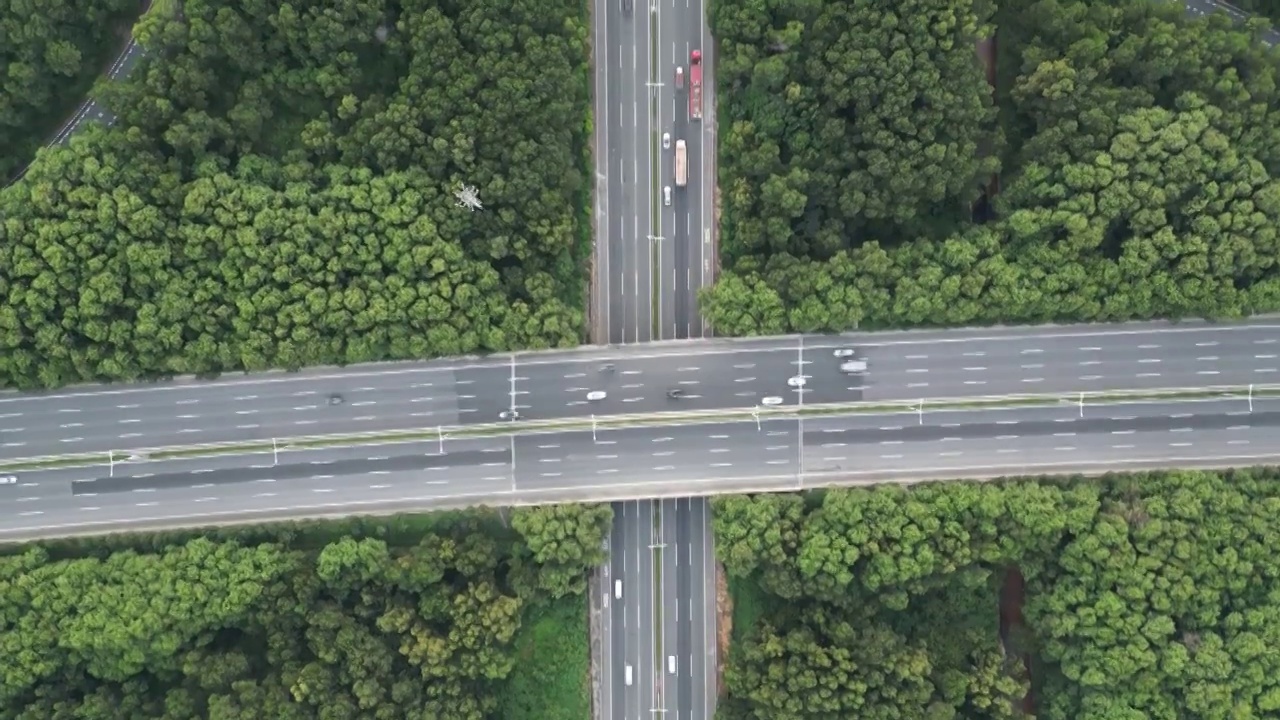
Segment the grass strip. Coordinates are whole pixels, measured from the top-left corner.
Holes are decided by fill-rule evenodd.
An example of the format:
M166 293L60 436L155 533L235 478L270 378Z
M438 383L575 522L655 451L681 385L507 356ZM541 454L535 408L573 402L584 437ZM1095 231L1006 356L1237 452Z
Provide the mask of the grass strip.
M489 425L419 428L385 432L278 439L275 443L259 441L231 442L219 444L110 451L121 461L143 457L153 461L304 450L331 449L382 444L455 440L514 435L535 435L598 430L776 420L806 417L835 417L856 415L1069 406L1083 403L1092 406L1159 401L1194 401L1280 397L1280 386L1263 387L1225 386L1211 389L1120 391L1092 393L1056 393L1040 395L983 397L927 400L921 408L920 401L859 402L818 405L744 408L641 415L615 415L593 420L575 419L518 422ZM102 465L108 458L108 451L61 456L18 459L0 462L0 471L38 470Z

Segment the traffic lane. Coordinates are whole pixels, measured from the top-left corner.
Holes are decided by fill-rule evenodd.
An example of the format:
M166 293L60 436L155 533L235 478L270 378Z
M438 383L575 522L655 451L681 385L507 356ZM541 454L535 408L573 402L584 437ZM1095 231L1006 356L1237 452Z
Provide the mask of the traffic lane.
M117 455L113 462L78 468L21 471L17 474L20 488L40 488L42 492L55 493L74 488L73 494L130 492L136 490L204 489L255 482L337 478L340 482L378 481L378 477L413 478L415 472L435 477L455 475L475 467L490 475L510 475L509 471L497 472L489 468L510 468L510 441L509 437L452 440L447 438L443 441L391 443L318 449L297 449L281 443L278 450L207 457L151 460L143 456Z
M631 144L634 128L635 109L632 105L628 52L630 48L634 59L634 43L629 42L630 32L624 35L632 21L621 12L620 3L611 2L605 12L607 44L599 49L611 71L606 79L607 90L605 115L607 147L603 149L608 158L608 215L602 223L608 245L606 276L609 324L609 342L616 345L625 342L628 319L634 315L632 298L635 291L634 281L628 294L629 257L624 239L624 229L634 214L634 208L626 190L627 183L635 184L634 150Z
M812 342L846 342L865 347L955 346L978 343L979 347L971 348L990 350L984 345L1014 342L1094 339L1102 342L1080 344L1127 347L1151 342L1164 343L1195 342L1203 340L1220 340L1240 334L1252 340L1269 339L1273 345L1280 336L1280 325L1274 315L1222 323L1197 320L1128 322L1124 323L1082 323L1071 325L1012 325L1008 326L853 332L832 336L805 336L806 345ZM1205 336L1194 340L1183 340L1195 336Z
M868 361L867 400L947 394L992 394L1090 390L1273 382L1280 381L1280 348L1275 347L1276 335L1229 334L1204 332L1187 333L1173 342L1161 338L1140 336L1118 343L1099 342L1096 338L1036 338L962 345L920 346L916 345L870 346L859 348Z
M634 504L634 512L628 523L627 544L628 562L624 579L623 598L626 608L626 620L624 628L627 663L632 667L632 683L628 688L627 717L641 718L651 708L652 697L645 680L645 657L651 655L652 629L652 619L645 611L643 600L646 593L652 593L651 568L652 503L641 499Z
M676 655L681 635L679 559L682 549L680 526L682 519L678 506L680 501L676 499L665 499L660 502L662 536L659 554L662 571L659 579L662 600L659 606L662 614L662 646L658 656L659 669L657 679L662 690L660 707L673 719L682 700L675 676L669 672L667 657Z
M268 384L211 393L209 387L174 387L170 392L122 395L74 393L37 402L35 398L0 403L0 443L27 456L176 444L183 444L317 434L342 431L359 432L413 426L452 425L478 411L478 406L460 407L461 403L478 403L468 385L474 380L439 373L433 378L398 379L392 386L361 379L329 379L323 389Z
M231 468L169 469L165 471L140 473L136 466L127 468L133 472L78 481L72 487L73 495L100 494L191 489L195 486L214 488L255 483L288 483L305 480L317 481L331 480L333 484L345 484L357 477L421 475L442 478L470 473L487 472L496 480L509 477L510 449L503 447L451 451L441 455L433 444L417 448L419 452L410 454L407 448L386 449L384 456L335 458L320 452L320 459L304 460L297 455L314 455L300 452L277 464L269 462Z
M628 689L625 679L625 669L628 662L627 652L625 601L617 596L617 582L623 581L625 590L626 564L628 556L628 510L634 502L613 503L614 519L610 532L610 578L606 592L609 622L605 629L605 645L608 664L605 682L608 695L607 706L612 720L626 718Z
M693 587L695 582L701 580L701 565L694 566L693 538L701 528L695 528L694 503L702 503L701 499L684 498L675 500L675 512L678 526L676 534L675 573L677 588L672 606L677 616L677 622L672 646L666 653L668 657L667 678L676 691L676 700L668 705L677 711L676 717L691 717L693 706L693 653L701 646L693 641L701 638Z
M804 442L823 446L880 445L941 441L964 443L973 440L1002 439L1015 440L1022 437L1059 436L1095 434L1157 432L1190 433L1241 427L1272 428L1280 437L1280 407L1280 402L1271 401L1269 411L1256 402L1251 413L1244 402L1230 402L1133 404L1085 407L1082 418L1076 406L1027 410L948 412L923 414L918 422L900 417L898 423L871 427L866 426L868 418L842 426L814 427L814 423L806 422Z
M650 38L657 30L653 22L653 15L646 11L647 3L641 2L633 23L633 43L636 58L632 90L635 103L639 113L634 134L635 146L635 162L639 173L635 190L637 230L632 248L638 273L638 288L636 322L636 342L647 342L654 339L653 324L654 291L655 277L653 237L659 233L653 224L653 208L662 201L655 186L660 180L653 177L652 154L656 151L653 121L653 97L649 84L657 78L651 76Z
M689 681L691 688L689 718L711 720L715 714L715 702L718 677L716 670L717 646L716 567L714 557L714 538L711 525L711 507L706 498L690 498L694 523L690 542L692 551L691 570L691 602L693 609L693 627L696 634L691 635L692 668Z
M655 632L658 620L655 605L655 596L658 570L655 569L655 555L653 547L656 543L653 520L657 505L652 501L641 501L641 511L638 522L637 548L640 554L638 591L635 596L638 603L638 622L633 631L636 635L638 648L636 679L640 714L662 706L655 671L657 646Z
M421 469L356 471L342 476L331 470L336 464L318 466L295 480L271 475L251 480L244 478L241 467L223 465L221 469L200 468L191 460L116 467L116 480L129 473L137 479L109 486L93 482L107 475L106 468L33 471L21 474L19 485L0 487L0 530L13 531L35 525L49 529L96 525L118 527L166 519L196 523L266 513L278 515L286 511L333 512L341 508L357 514L363 506L371 509L404 503L477 496L500 496L512 489L509 467L459 466L443 471ZM188 471L186 481L158 485L154 480L180 468Z
M781 398L784 405L803 403L832 403L862 400L862 384L869 379L840 373L839 362L828 349L814 353L793 350L732 352L686 359L657 358L621 359L609 363L591 362L518 368L519 374L529 380L516 383L518 388L529 393L520 397L520 402L530 408L521 414L531 419L546 419L685 410L752 407L770 396ZM799 375L805 375L803 388L790 387L789 380ZM589 392L604 391L607 395L600 401L587 400ZM684 394L676 400L666 394L675 389Z
M1030 349L1044 349L1049 341L1075 342L1078 349L1097 346L1126 348L1153 343L1173 346L1205 348L1197 343L1218 341L1221 345L1242 348L1255 355L1280 353L1280 326L1271 317L1224 324L1210 324L1200 321L1126 323L1114 325L1034 326L850 333L840 336L788 336L765 338L710 338L694 343L657 344L642 348L581 347L570 350L529 351L516 354L519 366L577 366L590 363L648 361L671 364L691 360L724 361L725 356L796 349L802 341L807 353L849 346L868 352L899 348L895 355L879 356L894 361L903 355L936 353L948 357L962 357L968 344L979 344L973 350L1010 353ZM368 363L344 368L323 367L295 372L271 371L253 374L229 374L213 379L178 378L173 380L104 385L82 385L51 391L0 391L0 414L32 410L48 402L76 408L108 410L124 402L147 408L174 402L166 397L173 393L186 393L182 399L205 399L222 394L284 397L299 391L329 391L339 381L396 391L420 382L433 382L433 374L509 368L509 354L491 356L456 357L417 362ZM998 349L1006 343L1026 343L1011 351Z
M113 418L99 418L97 422L84 416L55 427L29 422L20 427L6 428L2 435L4 448L17 456L33 457L73 453L120 451L142 448L229 442L254 441L349 433L371 433L385 431L457 426L464 413L446 401L407 399L382 405L378 408L318 405L302 406L280 410L261 410L253 409L220 411L209 408L168 418L158 414L148 415L125 411Z
M697 338L702 336L701 317L697 300L697 290L701 287L704 261L701 240L704 208L702 200L704 186L713 179L705 171L705 146L702 122L691 117L689 110L689 91L687 86L683 94L684 110L679 123L687 143L688 186L682 194L681 216L678 226L679 248L679 289L683 312L679 320L682 338ZM686 65L693 50L700 49L701 42L695 36L700 26L687 9L681 11L681 21L678 25L677 45L682 48Z
M534 490L576 483L585 485L632 482L703 475L707 477L726 477L758 465L774 473L795 472L798 453L795 437L795 420L762 422L759 432L754 423L731 423L674 428L640 428L611 431L593 442L590 432L561 433L550 439L516 438L516 482L519 489Z
M1029 475L1110 470L1119 472L1154 466L1171 467L1184 463L1194 465L1216 460L1216 465L1247 465L1273 462L1280 454L1280 439L1273 429L1242 427L1236 430L1212 430L1184 434L1156 431L1125 434L1101 433L1079 433L1072 437L1040 436L958 442L941 441L908 443L887 447L864 445L814 450L806 447L806 478L815 484L838 477L852 484L875 484L894 481L897 477L946 477L947 472L966 477L976 476Z

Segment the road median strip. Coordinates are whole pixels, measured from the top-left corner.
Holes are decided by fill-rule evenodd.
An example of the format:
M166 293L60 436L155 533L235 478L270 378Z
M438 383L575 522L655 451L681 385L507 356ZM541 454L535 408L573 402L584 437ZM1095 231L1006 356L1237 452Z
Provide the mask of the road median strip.
M940 399L901 400L721 409L511 422L285 438L91 452L0 461L0 472L71 468L115 464L328 449L420 442L438 442L518 435L535 435L735 422L761 422L805 418L833 418L862 415L1035 408L1046 407L1116 405L1149 402L1199 402L1229 399L1248 400L1280 397L1280 385L1237 385L1188 388L963 397Z

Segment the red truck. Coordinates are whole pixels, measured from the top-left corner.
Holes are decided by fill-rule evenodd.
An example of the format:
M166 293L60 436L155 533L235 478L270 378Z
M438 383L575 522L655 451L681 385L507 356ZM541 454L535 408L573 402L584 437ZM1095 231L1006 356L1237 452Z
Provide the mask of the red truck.
M692 118L698 120L702 119L702 79L701 56L700 50L693 50L691 54L690 75L689 111Z

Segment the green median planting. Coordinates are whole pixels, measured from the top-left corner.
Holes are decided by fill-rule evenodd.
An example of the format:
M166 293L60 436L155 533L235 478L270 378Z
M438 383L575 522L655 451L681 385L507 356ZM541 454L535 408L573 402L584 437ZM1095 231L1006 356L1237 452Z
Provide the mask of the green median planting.
M523 435L534 435L739 422L759 422L816 417L836 418L846 416L908 413L921 415L936 412L1135 404L1150 402L1201 402L1233 399L1248 402L1251 410L1253 400L1280 397L1280 385L1252 385L1066 393L1025 394L997 396L752 407L641 414L606 415L598 417L521 421L461 426L450 426L274 439L106 451L0 461L0 472L81 467L140 461L180 460L231 455L242 455L424 442L439 442Z

